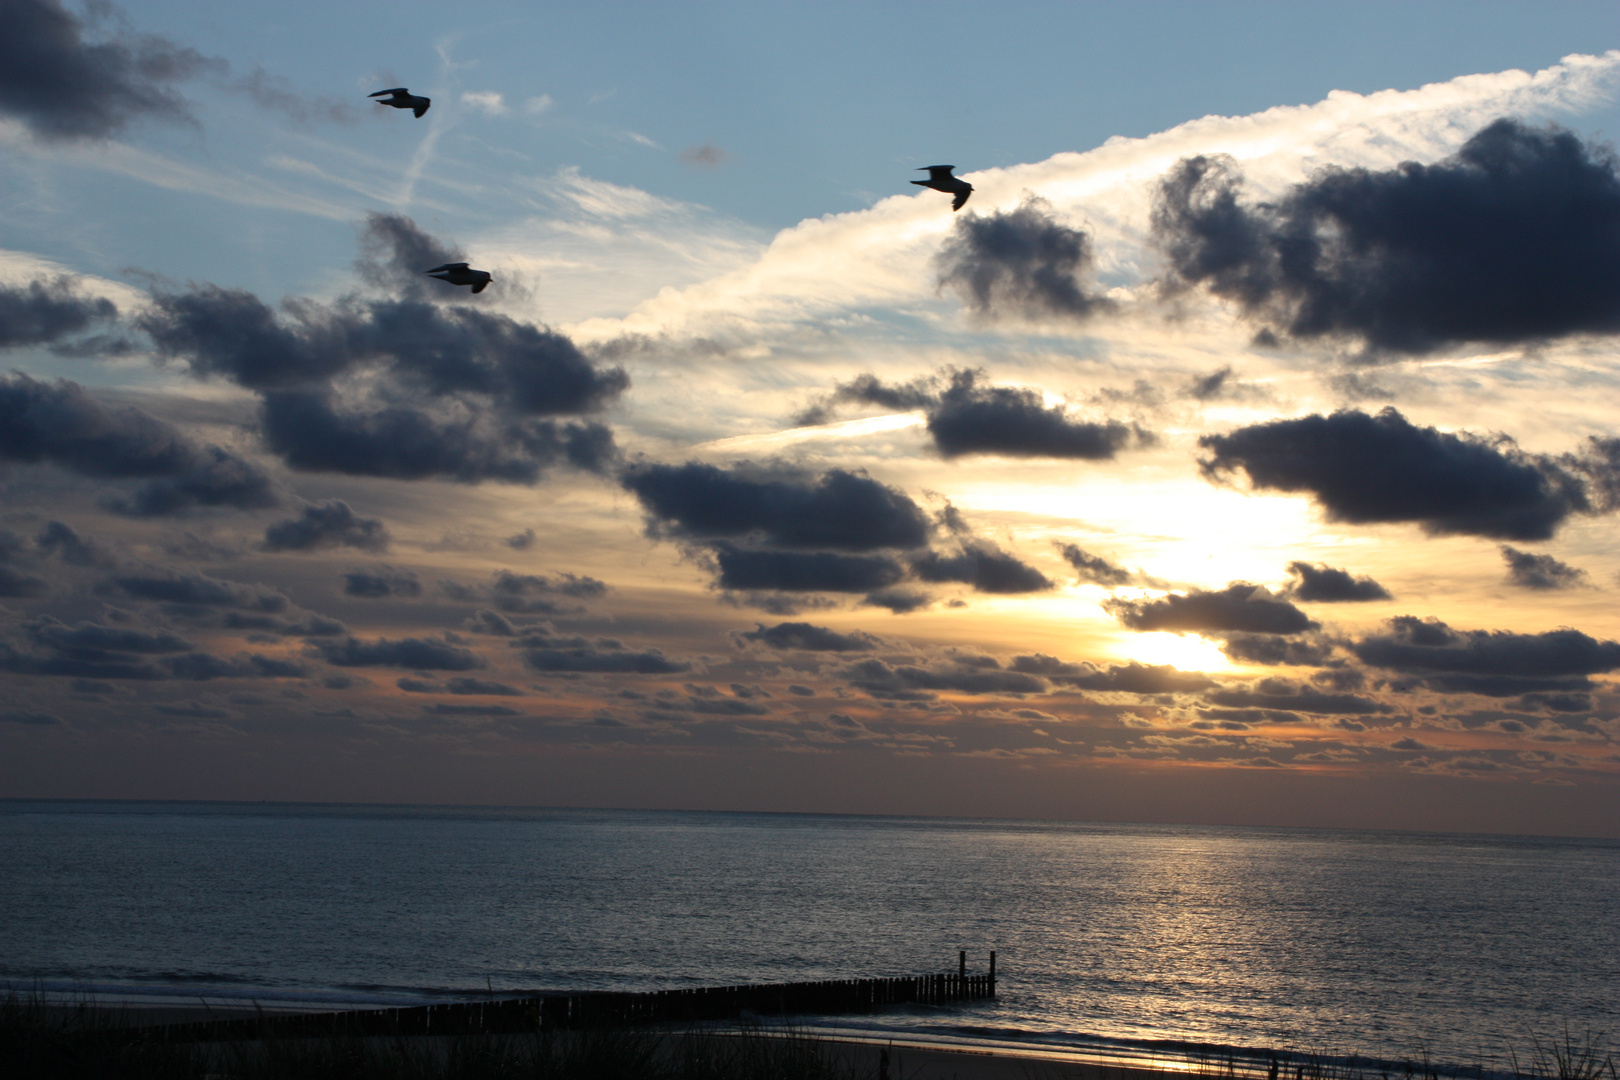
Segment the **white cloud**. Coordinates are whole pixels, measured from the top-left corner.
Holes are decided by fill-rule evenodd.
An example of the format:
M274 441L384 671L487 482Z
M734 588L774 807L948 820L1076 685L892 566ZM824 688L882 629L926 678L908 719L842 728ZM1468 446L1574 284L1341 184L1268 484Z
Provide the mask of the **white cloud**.
M555 103L549 94L544 94L527 99L524 105L524 111L528 113L538 115L549 111L554 107Z
M462 92L461 99L462 104L491 116L503 115L508 111L501 93L489 91L479 92Z

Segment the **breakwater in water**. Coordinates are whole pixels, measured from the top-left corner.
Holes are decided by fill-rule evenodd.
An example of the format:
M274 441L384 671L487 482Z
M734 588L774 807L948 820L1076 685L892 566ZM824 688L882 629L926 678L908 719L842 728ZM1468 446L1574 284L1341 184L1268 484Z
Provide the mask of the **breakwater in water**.
M964 953L954 974L679 989L642 993L604 992L544 995L487 1001L450 1003L411 1007L274 1016L263 1014L249 1018L167 1025L152 1029L154 1037L169 1041L223 1041L248 1038L313 1038L369 1036L501 1034L543 1031L733 1020L748 1014L763 1016L822 1016L870 1013L901 1005L944 1005L995 998L995 955L991 952L988 974L967 974Z

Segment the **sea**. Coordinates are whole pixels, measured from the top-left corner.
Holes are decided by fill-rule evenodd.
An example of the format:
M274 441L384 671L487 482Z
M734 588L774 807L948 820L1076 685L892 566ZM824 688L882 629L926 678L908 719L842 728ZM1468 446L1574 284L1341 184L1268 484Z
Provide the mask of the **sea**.
M997 954L996 1001L854 1018L796 1018L805 1030L1109 1055L1294 1052L1499 1069L1556 1043L1620 1035L1620 840L1333 830L816 815L464 807L0 800L0 987L101 1001L370 1007L529 992L656 989L953 972L964 949L975 973Z

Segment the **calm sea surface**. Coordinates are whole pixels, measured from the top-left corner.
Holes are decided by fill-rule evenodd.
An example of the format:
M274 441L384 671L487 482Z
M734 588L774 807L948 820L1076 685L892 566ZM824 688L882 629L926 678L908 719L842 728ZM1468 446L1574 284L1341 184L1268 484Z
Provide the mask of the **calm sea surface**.
M1620 1034L1620 842L1305 830L700 813L0 801L0 982L117 995L391 1002L503 989L637 989L952 971L961 947L976 970L997 949L1001 997L992 1005L880 1017L875 1026L1042 1043L1162 1039L1480 1062L1562 1031Z

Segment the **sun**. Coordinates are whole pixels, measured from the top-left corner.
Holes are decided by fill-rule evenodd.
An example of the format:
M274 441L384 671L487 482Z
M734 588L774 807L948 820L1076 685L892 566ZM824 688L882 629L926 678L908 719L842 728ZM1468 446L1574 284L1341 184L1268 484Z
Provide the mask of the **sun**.
M1225 671L1233 666L1217 643L1194 634L1177 634L1165 632L1145 632L1136 634L1122 642L1121 652L1126 659L1152 665L1170 665L1182 671Z

